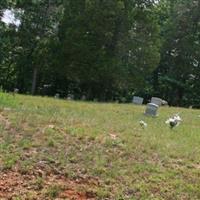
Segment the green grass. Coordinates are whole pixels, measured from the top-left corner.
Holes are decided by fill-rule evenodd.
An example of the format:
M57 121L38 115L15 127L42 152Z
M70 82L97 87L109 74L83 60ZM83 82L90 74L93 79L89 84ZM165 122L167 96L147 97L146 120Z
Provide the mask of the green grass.
M90 180L92 176L99 183L91 188L91 184L78 185L77 189L86 192L92 190L96 199L165 199L200 199L200 150L199 146L200 142L200 111L189 109L163 107L159 109L159 116L155 118L147 117L143 115L145 108L144 106L135 106L131 104L92 103L55 100L51 98L33 97L20 95L12 96L0 94L0 131L0 163L3 170L14 170L17 168L22 174L37 170L40 165L38 163L46 163L42 170L46 173L50 170L60 174L66 177L70 180L74 180L82 178ZM58 195L60 186L56 185L45 187L45 177L34 179L37 189L41 188L42 192L52 198ZM179 112L183 120L182 124L178 127L172 130L165 124L165 120L172 115ZM139 124L139 120L143 120L148 123L147 129L142 129Z
M0 90L0 109L4 107L4 108L7 107L16 107L17 103L17 101L14 95L6 93L1 92L1 88Z
M46 196L52 198L50 199L55 199L59 194L60 190L61 192L61 187L60 189L57 185L53 185L49 187L46 193Z

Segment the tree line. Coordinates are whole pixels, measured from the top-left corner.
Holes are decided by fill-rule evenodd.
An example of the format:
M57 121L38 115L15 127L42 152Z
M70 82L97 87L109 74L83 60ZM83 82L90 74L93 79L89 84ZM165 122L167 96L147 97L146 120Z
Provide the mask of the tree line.
M72 93L76 100L84 96L89 100L96 99L100 101L130 101L133 95L143 96L146 100L152 96L158 96L168 101L170 105L189 106L200 107L200 27L200 1L196 0L97 0L17 0L13 1L5 0L0 5L0 17L3 17L6 10L11 10L20 21L20 25L7 24L0 20L0 86L7 91L11 91L17 87L21 93L41 95L54 95L58 92L63 98Z

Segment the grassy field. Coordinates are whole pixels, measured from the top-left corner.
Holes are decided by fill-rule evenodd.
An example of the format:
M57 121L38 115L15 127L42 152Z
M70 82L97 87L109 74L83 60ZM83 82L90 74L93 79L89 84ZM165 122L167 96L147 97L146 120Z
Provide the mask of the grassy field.
M34 97L18 95L14 96L0 93L0 199L11 199L15 200L28 199L100 199L104 200L109 199L118 200L128 199L133 200L140 199L144 200L157 199L165 199L169 200L176 199L184 200L189 199L200 199L200 110L163 107L159 109L159 116L155 118L147 117L143 115L145 107L128 104L114 104L92 103L57 100L50 98ZM179 111L183 121L180 126L172 130L165 124L167 118ZM140 119L148 123L148 127L144 129L139 124Z

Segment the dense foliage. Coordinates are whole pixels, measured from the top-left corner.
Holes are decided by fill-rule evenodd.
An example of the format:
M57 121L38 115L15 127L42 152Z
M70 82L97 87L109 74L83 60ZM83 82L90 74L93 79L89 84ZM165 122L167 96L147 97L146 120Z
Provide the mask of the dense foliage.
M192 105L198 107L200 103L199 87L200 83L200 12L200 3L196 0L162 0L158 1L148 0L64 0L34 0L30 1L22 0L11 1L7 0L0 7L0 17L4 14L6 10L11 10L20 21L20 25L0 23L0 86L9 91L19 87L20 92L44 95L53 95L58 92L63 98L72 93L77 100L84 96L89 100L97 99L101 101L116 100L129 100L134 93L148 98L155 95L168 100L171 105L180 105L185 106Z

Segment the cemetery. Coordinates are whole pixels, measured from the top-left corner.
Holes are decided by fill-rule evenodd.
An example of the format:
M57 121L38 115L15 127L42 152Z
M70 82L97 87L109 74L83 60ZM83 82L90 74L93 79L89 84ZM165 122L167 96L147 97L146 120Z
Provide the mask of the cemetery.
M200 0L11 0L1 0L0 7L0 200L200 200Z
M125 196L129 199L135 196L141 199L151 196L158 199L181 199L187 197L186 199L198 198L200 194L198 187L200 183L197 175L199 171L199 159L198 152L200 140L199 110L160 106L150 102L146 105L106 103L98 103L58 99L59 94L55 98L25 96L0 93L0 131L1 143L0 147L1 165L0 177L4 177L0 181L0 198L14 197L24 199L30 194L32 198L45 199L52 199L56 197L62 199L116 199L116 197ZM157 188L156 193L153 188ZM165 184L165 190L162 189Z

